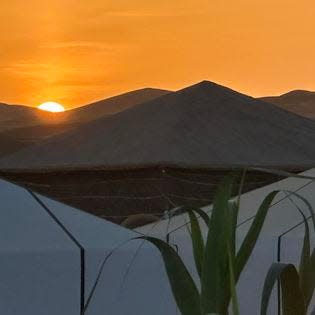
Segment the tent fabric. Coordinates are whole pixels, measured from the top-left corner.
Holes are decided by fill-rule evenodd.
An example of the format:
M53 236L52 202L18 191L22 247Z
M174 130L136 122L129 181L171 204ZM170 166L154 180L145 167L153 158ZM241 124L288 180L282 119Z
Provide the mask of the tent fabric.
M184 215L174 217L171 221L165 220L140 228L135 232L90 215L37 194L35 195L43 206L25 189L4 181L0 181L1 218L0 223L0 314L13 315L56 315L80 315L82 289L82 267L79 247L47 212L48 208L63 227L71 234L84 249L85 256L84 273L85 302L88 297L104 258L112 253L106 263L90 305L85 315L175 315L179 314L170 289L160 254L150 245L141 241L129 241L140 234L156 236L163 239L170 233L170 242L177 245L180 253L192 274L196 278L190 242L186 227L187 219ZM291 200L282 192L272 207L257 246L240 280L238 291L241 307L241 314L258 314L263 279L271 263L277 260L277 245L280 234L285 232L301 220ZM315 184L313 180L290 178L243 195L238 232L238 243L242 239L250 225L251 219L259 204L267 193L275 189L286 189L298 192L314 204L315 200ZM300 226L281 238L281 255L283 261L297 263L300 253L300 248L303 237L303 228ZM268 314L277 314L277 300L275 291ZM292 197L304 212L306 207ZM315 169L304 173L315 177Z
M1 214L0 227L0 314L11 315L32 315L36 314L47 315L79 315L81 306L81 264L80 249L77 245L34 197L25 189L1 180L0 185ZM164 271L154 274L154 269L161 269L161 260L156 250L150 246L139 241L128 241L139 234L39 195L35 195L39 200L78 242L84 248L85 254L84 274L85 290L85 303L88 297L104 258L115 249L117 250L108 261L101 276L99 285L88 309L85 315L120 315L129 314L134 315L149 314L151 307L156 300L157 290L161 288L169 292L168 283ZM157 287L151 289L152 283L157 283ZM120 250L116 247L127 242ZM161 285L161 274L164 279ZM141 245L141 252L137 253Z
M241 205L238 224L237 240L238 246L248 231L255 214L264 197L270 192L276 190L281 190L271 207L259 239L251 257L241 276L237 289L240 303L240 314L259 314L260 306L260 299L262 291L264 279L271 264L277 261L279 255L281 261L291 263L298 264L300 257L303 242L304 230L303 219L295 207L299 207L309 218L309 213L306 206L292 194L285 192L286 190L297 193L304 197L313 205L315 204L315 180L307 179L289 178L250 192L243 194L241 200ZM169 242L176 245L178 251L188 267L193 276L196 277L192 253L191 242L187 229L187 224L189 220L186 214L182 214L171 219L162 221L154 226L151 224L137 229L140 233L148 234L163 239L168 235ZM277 314L277 294L274 290L268 314ZM315 178L315 168L302 174ZM311 229L312 243L314 247L314 236L313 229ZM206 207L205 210L210 212L212 207ZM205 234L206 229L203 225L203 231ZM315 300L313 299L313 308L315 304ZM172 314L167 312L163 314Z
M201 207L211 203L218 184L226 174L232 173L230 169L226 170L216 169L207 170L166 168L153 168L124 171L108 171L102 170L92 171L38 172L23 173L19 172L0 172L0 177L15 182L41 194L65 203L116 223L121 223L131 215L141 214L146 215L150 214L160 217L167 211L178 206ZM279 180L284 177L252 170L247 172L247 181L244 192L263 186ZM135 221L135 225L140 226L142 222Z

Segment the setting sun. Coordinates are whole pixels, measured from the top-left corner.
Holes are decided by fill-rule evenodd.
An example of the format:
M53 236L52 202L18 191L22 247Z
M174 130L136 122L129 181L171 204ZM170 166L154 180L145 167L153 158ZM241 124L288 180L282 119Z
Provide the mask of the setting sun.
M42 104L37 107L42 110L56 113L59 112L64 112L65 110L65 108L61 105L59 103L53 102L46 102Z

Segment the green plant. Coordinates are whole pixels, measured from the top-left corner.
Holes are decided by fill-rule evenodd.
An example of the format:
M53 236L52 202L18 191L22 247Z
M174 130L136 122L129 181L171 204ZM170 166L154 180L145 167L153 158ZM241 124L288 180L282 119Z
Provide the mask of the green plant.
M135 238L150 242L158 248L162 256L174 298L182 315L226 315L231 301L234 315L238 315L239 311L236 291L235 287L246 264L254 248L262 228L269 209L275 197L279 191L274 191L267 195L261 204L247 233L240 247L236 251L236 236L237 222L240 206L240 197L245 176L245 171L241 181L238 197L233 199L233 188L235 184L235 176L227 177L220 186L214 200L211 216L201 209L180 209L189 215L189 230L191 238L195 265L199 279L200 289L193 279L181 258L173 247L166 242L156 238L146 236ZM305 315L315 288L315 255L314 248L311 255L309 226L303 212L298 209L302 216L305 227L305 233L299 271L291 264L273 264L270 269L265 281L261 305L261 315L266 314L272 289L278 279L281 283L282 289L282 301L283 315ZM114 252L132 240L128 241L111 251L104 259L99 271L95 282L89 295L82 315L85 314L93 298L106 262ZM315 232L315 216L311 205L306 199L293 192L288 192L305 203L309 211ZM201 221L206 225L206 239L202 236ZM315 315L315 308L311 314Z
M237 221L240 205L240 196L233 200L232 195L235 178L230 176L221 184L215 197L211 216L200 209L185 209L189 216L190 233L196 269L199 277L201 288L197 286L177 252L167 243L159 239L148 237L141 237L153 244L160 250L176 303L182 315L204 315L215 314L226 315L231 301L233 313L238 315L239 311L235 286L254 248L266 218L270 205L279 191L274 191L267 195L260 206L249 230L237 252L236 249L236 235ZM303 212L297 208L301 215L305 226L305 233L299 271L291 264L276 263L272 265L266 278L261 305L261 315L266 315L271 291L278 278L282 288L282 305L283 315L306 315L315 287L315 251L311 253L309 225ZM312 207L308 201L296 193L288 192L306 204L315 232L315 217ZM204 221L207 228L206 240L204 240L198 218Z
M268 210L278 191L271 192L264 200L259 208L251 226L238 251L236 251L236 235L237 221L240 205L239 198L232 200L232 194L235 181L235 176L230 176L221 184L215 197L211 216L199 209L187 210L190 220L190 232L195 263L199 278L201 288L199 289L182 260L174 248L162 240L150 237L140 237L155 245L161 253L175 300L182 315L202 315L215 314L226 315L231 300L234 315L239 313L235 286L253 250L265 220ZM207 235L205 241L202 235L198 217L199 215L207 226Z
M310 230L307 218L301 210L297 208L302 217L305 230L304 237L299 266L299 272L293 264L275 263L272 264L265 280L261 303L261 315L266 315L270 297L272 290L276 282L279 281L281 286L281 299L283 315L306 315L315 289L315 249L311 250L310 234ZM315 217L311 206L307 200L299 195L294 194L306 204L310 212L310 217L315 232ZM315 315L315 307L311 313Z

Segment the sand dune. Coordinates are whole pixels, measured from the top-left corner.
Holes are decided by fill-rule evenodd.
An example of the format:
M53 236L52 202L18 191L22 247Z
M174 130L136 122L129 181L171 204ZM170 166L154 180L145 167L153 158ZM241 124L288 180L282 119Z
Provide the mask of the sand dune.
M283 108L287 110L308 118L315 119L315 92L306 91L300 90L296 90L279 96L264 97L260 99L273 104L274 104Z
M169 91L149 88L130 92L103 100L78 108L62 113L52 113L46 112L30 107L18 105L14 105L0 104L0 139L8 138L12 142L3 140L0 150L0 156L13 152L12 147L16 151L20 148L36 143L55 135L62 133L71 129L75 126L85 123L92 120L117 113L131 107L169 93Z
M0 149L1 147L0 153L0 157L4 156L8 154L11 154L27 146L27 144L21 141L19 141L11 137L7 134L4 132L0 134Z
M315 123L311 121L272 105L210 82L205 81L195 85L128 109L115 115L96 120L58 136L52 138L36 146L28 148L1 160L0 167L10 169L40 169L69 167L74 168L92 168L99 167L111 169L160 165L173 165L187 167L225 167L250 165L261 166L315 166Z
M141 89L129 92L116 96L92 103L66 112L61 114L67 116L68 121L81 123L97 119L104 116L112 115L134 106L154 99L164 95L170 93L170 91L158 89L150 88Z
M39 110L35 108L30 107L21 105L11 105L0 103L0 132L2 131L9 130L14 128L18 128L31 126L43 124L47 124L58 123L57 114L50 113Z

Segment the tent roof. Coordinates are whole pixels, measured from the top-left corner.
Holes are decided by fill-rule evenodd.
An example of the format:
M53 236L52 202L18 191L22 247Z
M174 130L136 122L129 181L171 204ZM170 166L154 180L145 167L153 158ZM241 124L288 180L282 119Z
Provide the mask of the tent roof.
M305 230L302 217L296 207L299 207L309 219L310 214L306 205L293 195L281 191L271 207L268 214L261 233L250 257L240 277L237 287L240 310L240 314L254 314L259 310L262 291L264 280L271 265L279 260L284 263L292 263L298 266L299 264ZM289 178L242 195L236 240L238 248L249 229L258 208L265 196L270 192L276 190L289 190L297 193L304 197L309 201L311 205L315 205L315 180L305 179ZM188 217L184 214L172 218L170 221L166 220L154 225L153 224L137 229L139 232L165 239L167 234L170 244L176 244L178 252L181 256L192 275L196 275L195 266L192 253L191 240L187 228ZM277 300L276 289L273 292L269 309L270 314L277 314ZM304 175L315 177L315 168L304 173ZM314 230L310 228L311 243L314 247ZM203 225L202 231L205 236L207 230ZM315 295L313 301L311 305L315 304ZM211 211L211 207L204 209ZM310 227L313 226L310 220Z
M79 314L83 304L87 301L99 272L101 265L106 261L96 293L86 314L93 315L108 314L123 315L127 313L133 315L148 314L152 304L156 302L157 291L168 286L168 282L162 269L156 274L154 270L162 267L158 252L148 244L140 244L140 240L126 243L139 234L64 205L39 195L31 194L24 189L4 181L0 181L1 218L0 223L1 234L0 245L1 250L0 271L1 282L0 291L0 314L15 315L23 314L27 315L40 314L44 312L48 315L58 314L63 315L72 315ZM78 247L63 229L61 224L65 229L80 245L84 250ZM158 286L152 289L152 282L157 280ZM48 214L47 209L51 210L51 215ZM141 255L137 254L141 247ZM143 271L145 276L139 277ZM109 257L108 262L104 257Z
M306 206L291 193L293 192L297 193L307 199L311 204L315 204L315 168L299 174L313 179L291 177L243 194L241 198L241 206L239 214L239 230L247 230L258 208L268 193L276 190L280 191L274 201L270 209L263 233L273 237L279 235L297 223L301 221L301 217L296 209L296 205L305 211L305 213L308 217ZM158 223L149 224L135 229L138 231L145 234L149 231L156 236L165 236L166 234L181 230L186 234L186 225L189 219L185 213L174 217L170 220L163 220ZM203 208L205 211L211 211L211 205Z
M3 236L0 239L0 245L1 251L21 251L60 250L78 249L73 241L56 221L52 217L47 210L48 209L65 228L83 247L105 249L114 247L118 244L137 235L136 233L104 220L37 194L32 194L27 190L3 180L0 180L0 197L1 203L0 208L1 212L0 229Z

